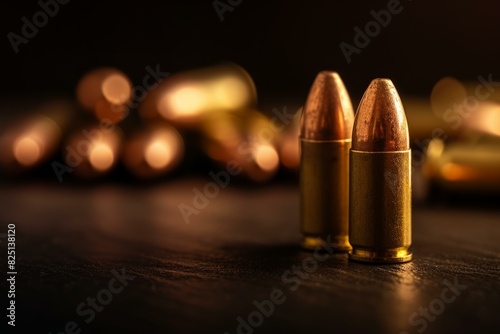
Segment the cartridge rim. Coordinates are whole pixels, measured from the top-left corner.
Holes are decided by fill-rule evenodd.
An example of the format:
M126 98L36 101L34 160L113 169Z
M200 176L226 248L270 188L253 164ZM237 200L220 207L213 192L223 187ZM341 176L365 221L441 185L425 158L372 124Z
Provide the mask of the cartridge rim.
M396 249L380 251L371 251L359 249L354 249L348 253L349 259L354 261L367 263L390 264L404 263L412 260L412 252L405 248L396 248Z
M301 241L300 245L303 249L311 251L318 249L323 249L330 248L337 252L344 253L352 250L352 248L348 241L348 238L346 237L344 242L329 242L324 239L320 237L310 236L304 236Z

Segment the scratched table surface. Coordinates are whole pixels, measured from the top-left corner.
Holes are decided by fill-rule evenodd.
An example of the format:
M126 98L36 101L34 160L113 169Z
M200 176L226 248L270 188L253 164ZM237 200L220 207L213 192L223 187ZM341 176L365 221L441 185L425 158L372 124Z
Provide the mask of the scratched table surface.
M186 222L179 210L180 203L193 207L194 188L202 190L208 180L179 180L146 187L127 187L116 185L97 185L84 187L35 185L7 185L0 189L2 233L6 233L8 223L16 224L16 333L292 333L498 333L500 322L500 209L469 206L421 206L413 209L413 240L414 262L398 265L371 265L349 262L345 254L319 254L316 261L313 253L303 252L296 246L300 236L298 229L299 195L297 187L291 184L277 184L261 187L230 186L224 189L204 207L199 203ZM6 250L5 239L1 239L2 267L6 269L5 258Z

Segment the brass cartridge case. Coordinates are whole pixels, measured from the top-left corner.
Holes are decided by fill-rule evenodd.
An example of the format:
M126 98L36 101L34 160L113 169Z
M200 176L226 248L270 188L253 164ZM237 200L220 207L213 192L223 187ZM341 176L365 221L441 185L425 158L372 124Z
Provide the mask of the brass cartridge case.
M351 249L348 239L349 171L349 150L351 146L351 140L321 141L309 140L301 138L300 190L301 194L301 229L303 234L302 247L312 250L322 243L328 241L335 250L342 251L347 251Z
M349 258L353 260L366 262L389 263L407 262L411 260L412 254L408 249L411 244L411 150L395 152L366 152L352 150L350 154L350 201L351 205L350 214L350 242L353 248Z

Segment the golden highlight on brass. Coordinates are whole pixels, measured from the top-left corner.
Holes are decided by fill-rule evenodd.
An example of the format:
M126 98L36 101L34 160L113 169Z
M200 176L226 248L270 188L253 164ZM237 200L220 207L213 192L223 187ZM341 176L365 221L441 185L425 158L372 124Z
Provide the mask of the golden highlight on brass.
M349 251L351 247L348 240L348 217L349 205L348 201L349 159L349 150L351 146L351 135L354 115L350 99L346 89L339 75L335 72L323 71L318 74L313 84L302 113L300 136L301 157L300 170L301 217L301 229L303 236L301 247L312 250L318 246L327 243L337 251Z
M350 154L349 240L353 248L349 255L350 260L377 263L398 263L407 262L412 259L412 254L409 250L411 243L411 151L409 147L408 125L402 104L396 89L390 79L375 79L371 83L362 98L356 115L352 137L352 146Z

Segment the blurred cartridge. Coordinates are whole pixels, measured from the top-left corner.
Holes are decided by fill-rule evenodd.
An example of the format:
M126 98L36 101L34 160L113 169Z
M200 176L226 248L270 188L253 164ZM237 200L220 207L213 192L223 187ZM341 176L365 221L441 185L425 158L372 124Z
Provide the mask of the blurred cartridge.
M203 149L211 160L215 161L222 165L232 164L239 170L238 175L256 182L265 182L271 179L275 175L278 170L280 161L278 152L276 147L277 137L276 128L268 118L258 111L250 110L240 114L228 113L215 113L207 116L202 123L203 143Z
M96 118L107 123L115 124L121 121L128 115L130 102L132 95L132 85L130 79L122 72L113 68L100 68L91 71L83 76L78 83L76 91L77 100L83 108L93 113Z
M76 112L76 108L74 104L65 100L54 100L34 108L30 114L9 128L0 138L0 146L2 154L0 158L1 163L8 173L15 173L33 168L46 161L57 152L63 136L67 130L75 116Z
M457 138L451 139L445 136L441 138L433 138L421 151L425 154L415 174L419 175L418 182L423 190L418 199L423 200L430 198L434 190L446 190L451 191L455 194L468 195L466 194L497 195L500 191L500 133L500 103L491 101L482 101L477 103L473 112L469 116L466 121L461 127L461 135Z
M500 137L486 136L480 138L463 140L447 143L439 139L433 139L429 144L427 151L426 160L423 166L423 174L432 184L437 186L442 189L451 191L462 194L500 194Z
M63 156L67 166L71 168L77 176L87 179L95 178L110 172L117 163L121 149L123 137L122 131L116 126L105 128L103 126L89 125L74 133L69 138L63 150Z
M141 178L150 178L159 176L167 173L178 165L184 154L184 145L183 140L179 133L171 126L167 124L152 125L139 131L132 135L125 144L122 156L124 164L131 173Z
M294 118L286 128L279 133L278 144L278 149L281 163L286 169L294 172L298 172L300 164L300 147L297 143L297 139L300 134L300 116L302 113L302 108L297 111Z
M413 255L409 250L411 243L411 152L409 148L409 140L408 127L403 107L397 91L390 79L375 79L370 84L363 96L358 108L354 123L350 156L350 201L349 240L353 248L349 255L350 259L363 262L384 263L400 263L410 261Z
M336 251L347 251L351 249L348 238L349 187L349 150L351 146L351 137L354 115L349 95L339 75L335 72L322 71L318 74L313 84L302 113L300 136L301 157L300 161L301 229L303 236L301 244L303 248L312 250L321 245L328 242Z
M190 128L200 126L200 121L210 113L225 112L229 111L238 113L243 112L256 105L256 90L252 78L243 68L234 64L226 64L188 71L169 76L152 91L147 96L138 109L144 120L160 117L165 119L177 127L186 127Z

